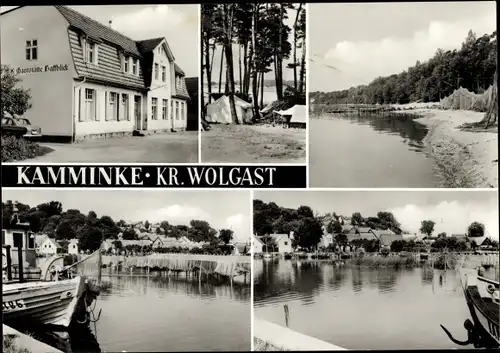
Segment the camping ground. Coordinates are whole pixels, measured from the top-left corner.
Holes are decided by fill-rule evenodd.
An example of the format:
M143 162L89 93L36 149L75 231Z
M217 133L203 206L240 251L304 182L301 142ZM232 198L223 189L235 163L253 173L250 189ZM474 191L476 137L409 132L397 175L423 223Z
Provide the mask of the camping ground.
M256 125L234 125L212 124L209 131L203 131L201 137L201 154L202 162L250 163L259 162L270 163L274 162L287 163L306 163L306 130L291 128L286 129L278 126Z

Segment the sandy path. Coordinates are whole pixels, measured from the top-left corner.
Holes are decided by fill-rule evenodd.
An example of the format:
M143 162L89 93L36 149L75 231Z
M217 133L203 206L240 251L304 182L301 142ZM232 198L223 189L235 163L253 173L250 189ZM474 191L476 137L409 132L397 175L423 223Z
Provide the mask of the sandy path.
M498 188L498 133L491 131L479 132L463 131L457 128L462 124L480 121L485 114L471 111L430 109L416 109L411 111L424 117L415 120L429 127L429 132L424 141L429 145L430 151L443 171L450 187L487 188Z

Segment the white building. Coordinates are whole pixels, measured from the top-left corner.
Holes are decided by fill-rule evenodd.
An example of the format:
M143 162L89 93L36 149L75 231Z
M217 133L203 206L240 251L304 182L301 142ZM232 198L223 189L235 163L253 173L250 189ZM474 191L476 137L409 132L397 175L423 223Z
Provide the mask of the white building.
M281 254L287 253L291 253L292 251L292 242L289 234L272 234L271 237L275 239L274 240L278 248L278 252Z
M253 254L259 254L263 252L263 248L264 244L258 237L254 235L253 238L253 242L252 240L253 246Z
M69 241L68 248L68 253L71 254L79 254L78 239L72 239Z
M25 114L32 124L41 127L43 136L55 136L74 141L91 136L128 135L136 131L160 131L185 130L187 122L187 103L189 97L184 80L185 74L175 62L174 56L165 38L136 41L100 23L65 6L21 6L1 14L1 62L20 76L22 86L31 90L32 106Z
M47 236L43 242L42 242L40 247L38 250L39 253L45 255L53 255L62 252L62 248L60 244L54 239Z

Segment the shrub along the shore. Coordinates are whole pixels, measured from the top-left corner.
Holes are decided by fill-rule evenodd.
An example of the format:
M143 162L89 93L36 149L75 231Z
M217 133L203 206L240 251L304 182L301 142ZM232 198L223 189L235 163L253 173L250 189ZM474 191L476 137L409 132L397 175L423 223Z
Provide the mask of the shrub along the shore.
M10 162L19 161L44 155L52 151L52 149L47 147L42 146L32 141L27 140L23 138L18 138L14 136L1 136L1 150L2 162Z
M154 249L150 246L131 245L127 245L117 251L127 254L125 255L135 254L148 255L153 253L164 254L191 254L218 255L228 255L232 254L233 248L231 245L215 244L207 244L200 247L186 248L180 247L176 247L154 248ZM112 250L110 249L105 253L112 254Z
M364 256L362 257L356 257L349 261L349 264L365 267L376 268L413 268L419 265L418 261L413 257L387 256Z

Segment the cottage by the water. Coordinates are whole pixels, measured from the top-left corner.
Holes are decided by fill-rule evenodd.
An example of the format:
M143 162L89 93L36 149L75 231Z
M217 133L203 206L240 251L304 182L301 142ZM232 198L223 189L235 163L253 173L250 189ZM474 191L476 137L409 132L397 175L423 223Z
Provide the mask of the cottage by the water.
M22 80L22 86L29 89L32 96L32 106L25 114L32 124L41 127L43 136L54 136L66 138L73 141L91 136L126 135L143 131L175 131L187 129L187 103L190 98L185 85L185 74L175 59L174 54L165 38L134 40L107 26L64 6L21 6L1 14L1 63L11 68Z

